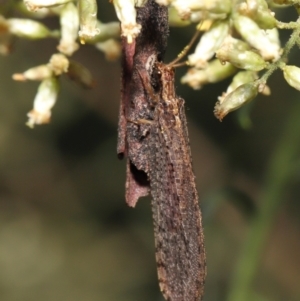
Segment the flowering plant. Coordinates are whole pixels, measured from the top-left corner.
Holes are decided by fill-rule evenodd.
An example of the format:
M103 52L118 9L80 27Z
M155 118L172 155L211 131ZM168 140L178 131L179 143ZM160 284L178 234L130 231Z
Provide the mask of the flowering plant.
M249 0L243 1L233 0L156 0L157 4L169 6L169 23L173 26L185 26L195 23L197 30L204 31L193 53L189 55L186 63L189 67L187 73L182 77L181 82L190 86L195 89L200 89L203 85L217 82L234 75L231 83L223 94L219 98L216 104L214 113L219 120L223 119L227 114L253 99L259 93L270 95L270 89L267 85L268 78L277 68L281 69L288 84L300 91L300 67L287 65L288 54L295 44L299 44L300 22L282 23L275 18L274 8L293 5L298 9L297 0L275 0L271 2L264 0ZM113 4L121 26L116 21L104 23L97 19L97 0L26 0L13 4L13 8L29 16L29 18L7 18L4 11L0 17L0 53L5 54L9 53L13 36L31 39L55 38L59 40L57 47L58 53L53 54L48 63L34 67L22 73L14 74L13 79L21 81L30 80L41 81L34 103L33 108L28 114L29 119L27 125L32 127L36 124L49 123L51 115L51 110L56 101L59 89L59 77L65 73L86 87L93 87L93 80L91 74L84 66L70 59L74 52L78 50L80 44L90 43L105 53L107 59L114 60L120 55L121 49L118 39L123 35L130 44L139 34L142 26L136 22L136 8L144 5L146 0L114 0ZM33 19L41 19L51 15L56 15L60 21L60 30L50 30L42 23ZM278 29L292 29L293 32L285 47L281 48Z

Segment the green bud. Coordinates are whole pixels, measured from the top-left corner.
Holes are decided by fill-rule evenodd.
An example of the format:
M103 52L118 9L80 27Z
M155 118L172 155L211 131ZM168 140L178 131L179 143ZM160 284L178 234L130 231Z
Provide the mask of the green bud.
M217 118L221 121L228 113L233 111L239 108L243 105L255 98L258 93L258 86L256 82L250 82L252 83L247 83L240 86L230 93L226 95L219 97L219 99L215 106L214 113L216 117Z
M57 47L58 50L63 53L70 56L71 55L80 47L76 41L78 36L79 20L78 10L74 3L67 3L63 8L60 13L61 35L60 43Z
M177 11L179 15L182 19L189 19L192 12L199 11L204 11L208 13L219 14L226 14L230 13L232 5L232 1L230 0L213 0L209 1L189 0L176 0L172 1L168 0L156 0L157 3L161 5L170 5L174 7Z
M38 91L34 100L33 110L32 110L26 115L30 118L26 124L31 128L33 128L35 124L44 124L50 122L51 114L51 110L56 102L57 97L59 89L59 85L58 81L56 77L52 77L43 80L38 89Z
M197 46L196 47L195 52L188 57L189 65L194 66L198 68L205 66L208 60L214 56L216 50L220 47L227 36L229 31L229 23L226 21L221 21L213 24L213 26L207 32L203 34Z
M80 41L83 45L84 44L86 39L91 38L98 35L100 32L99 28L97 26L97 1L95 0L78 0L78 5L80 20L80 29L79 33Z
M17 81L24 81L28 80L41 81L48 78L52 78L54 75L57 76L67 72L68 70L69 62L67 58L63 54L59 53L52 55L48 64L44 65L37 66L29 69L23 73L17 73L13 75L13 79Z
M273 12L272 12L268 9L259 9L257 12L257 13L254 20L255 20L261 29L272 29L276 27L276 23L277 21L275 17Z
M288 83L289 85L298 90L300 90L300 68L295 66L286 65L282 67L284 77Z
M199 23L207 21L219 20L223 20L227 18L227 14L225 13L219 13L221 14L206 12L208 11L193 11L190 16L189 20L193 23Z
M246 83L252 82L259 78L256 72L252 71L240 71L234 76L231 83L228 87L226 93L227 94L231 93L233 91L240 86Z
M98 19L97 24L97 26L99 30L100 34L96 36L91 38L88 38L84 41L87 43L91 44L95 44L99 42L103 42L110 39L115 39L120 37L120 27L119 22L117 22L101 23Z
M179 15L177 11L174 7L169 7L168 13L168 17L169 25L173 27L183 27L187 26L191 24L191 21L189 20L183 20Z
M244 15L247 16L253 20L258 24L261 29L272 29L276 27L276 20L274 16L274 13L269 10L267 2L264 0L248 0L248 1L241 3L239 7L239 12Z
M16 10L21 13L21 15L28 18L41 19L54 14L53 13L50 8L44 8L32 10L29 10L26 6L24 2L25 1L17 1L15 5Z
M224 42L224 44L228 44L233 48L240 52L246 51L251 49L250 45L247 43L239 39L234 38L231 36L227 36Z
M9 28L10 33L16 35L16 36L31 39L41 39L49 37L53 37L53 34L46 26L39 22L33 20L27 19L12 18L7 20Z
M13 74L12 78L17 81L24 81L29 80L40 81L50 77L53 75L51 68L47 65L41 65L29 69L23 73L19 73Z
M57 76L67 72L69 67L69 62L68 58L64 55L60 53L56 53L58 54L53 54L51 57L48 65L49 67L53 72L55 76Z
M218 59L222 62L229 62L236 67L242 69L255 71L259 71L265 68L267 64L261 56L256 53L252 51L246 50L248 51L240 51L237 49L231 46L230 44L224 43L221 48L220 48L216 51L216 55Z
M223 64L222 65L218 59L216 59L207 64L207 68L203 69L190 68L186 74L181 79L181 83L190 85L194 89L199 89L205 84L210 83L214 83L222 80L230 76L236 72L236 68L229 63Z
M72 0L24 0L24 2L26 6L29 11L35 11L39 9L47 7L51 7L61 5L69 2Z
M267 30L263 30L251 19L245 16L237 15L234 19L234 25L237 30L241 35L248 43L259 51L262 57L266 60L277 60L280 56L280 42L278 37L278 33L277 29Z

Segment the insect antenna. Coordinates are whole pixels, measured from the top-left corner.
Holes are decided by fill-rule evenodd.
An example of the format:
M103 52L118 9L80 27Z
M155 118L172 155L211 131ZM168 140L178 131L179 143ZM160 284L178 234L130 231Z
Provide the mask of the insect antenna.
M169 63L167 65L174 68L187 65L188 63L188 61L180 62L179 61L186 55L200 35L201 33L201 27L203 23L203 21L201 21L196 27L196 31L188 45L187 44L179 54L176 59Z

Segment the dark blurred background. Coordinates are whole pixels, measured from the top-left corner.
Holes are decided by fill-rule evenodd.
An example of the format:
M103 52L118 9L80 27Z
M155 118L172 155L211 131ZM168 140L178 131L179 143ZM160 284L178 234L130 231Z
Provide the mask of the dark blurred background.
M25 125L38 86L36 82L13 82L11 75L48 61L57 44L56 40L32 41L17 39L11 55L0 58L0 293L0 301L134 301L163 301L157 282L150 201L149 197L140 200L134 210L125 204L125 161L118 161L116 153L118 112L120 91L120 62L107 62L102 54L91 46L84 46L73 56L92 72L97 84L93 90L84 90L66 78L61 78L61 91L49 125L37 126L32 130ZM300 202L299 198L300 164L300 94L286 84L280 71L276 72L268 83L272 91L270 97L260 96L248 106L227 116L221 124L213 115L213 108L218 96L225 90L231 80L205 87L197 92L179 84L180 77L186 70L177 71L177 93L185 98L194 166L204 219L208 271L205 301L246 301L244 297L237 298L241 279L252 272L249 300L268 301L300 301ZM193 33L192 28L171 29L166 62L175 57L188 42ZM105 22L117 19L111 4L99 0L99 19ZM293 11L288 11L286 16L278 12L279 19L292 21ZM299 63L299 50L291 53L291 64ZM241 125L250 119L252 124L246 128ZM289 32L282 36L283 44L289 36ZM56 20L47 20L48 24L56 25Z

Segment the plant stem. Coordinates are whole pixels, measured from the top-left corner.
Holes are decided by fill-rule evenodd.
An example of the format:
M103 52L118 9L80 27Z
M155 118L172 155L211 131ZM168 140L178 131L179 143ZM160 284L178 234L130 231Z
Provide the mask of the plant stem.
M265 72L259 80L259 82L264 83L266 83L271 74L283 64L287 61L288 57L289 54L292 48L297 42L298 39L299 41L300 27L300 18L293 24L297 25L289 39L285 45L283 53L279 60L270 65L269 69Z
M273 154L270 159L269 166L266 174L264 187L261 196L258 201L261 207L259 211L252 221L247 237L241 252L241 256L237 264L237 269L233 277L232 283L227 300L230 301L253 301L251 295L252 285L255 279L256 274L260 268L260 261L266 241L271 228L276 218L283 200L283 196L286 187L290 179L294 172L294 167L293 163L298 157L300 146L300 124L299 120L300 112L300 103L298 99L296 103L293 107L287 121L286 127L280 140Z

